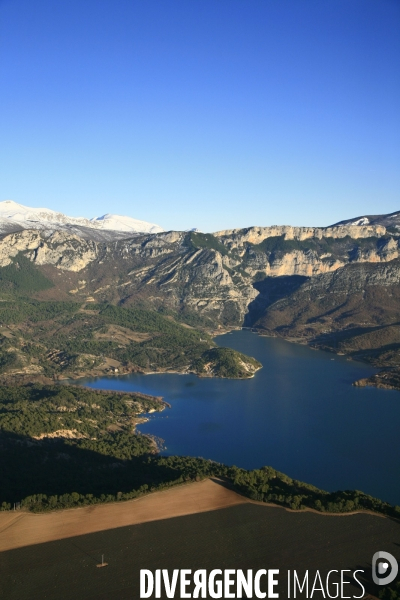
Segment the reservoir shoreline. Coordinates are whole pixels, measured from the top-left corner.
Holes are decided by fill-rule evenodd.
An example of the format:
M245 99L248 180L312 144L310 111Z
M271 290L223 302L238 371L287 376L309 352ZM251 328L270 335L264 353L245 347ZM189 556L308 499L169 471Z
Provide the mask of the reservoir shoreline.
M352 385L355 380L372 375L376 370L368 364L323 351L313 352L307 345L291 343L276 337L260 336L244 330L226 332L216 338L216 342L253 356L264 365L252 379L200 378L192 374L171 373L141 374L85 380L85 385L99 389L129 390L163 397L172 407L171 412L151 415L148 421L137 428L142 433L148 433L164 440L168 449L162 454L198 456L249 469L270 465L296 479L310 482L320 488L332 491L339 489L357 489L395 504L400 504L400 485L394 477L400 467L400 446L394 422L400 417L400 407L397 392L372 388L358 388ZM381 464L376 448L385 456L385 463Z

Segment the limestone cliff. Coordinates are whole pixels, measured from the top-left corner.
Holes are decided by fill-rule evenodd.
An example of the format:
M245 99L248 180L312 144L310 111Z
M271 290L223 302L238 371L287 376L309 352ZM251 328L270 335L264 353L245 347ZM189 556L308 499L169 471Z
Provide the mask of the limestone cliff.
M0 266L6 266L12 263L12 258L21 252L38 265L55 265L57 268L75 272L80 271L86 267L90 262L94 261L97 255L97 246L95 242L85 240L69 233L60 231L50 232L41 232L33 230L26 230L4 236L0 241Z
M311 277L336 270L351 262L387 262L399 256L399 234L388 235L385 227L380 225L345 225L326 228L315 228L280 226L262 228L256 227L240 230L230 230L218 232L214 235L228 248L231 254L235 254L244 265L245 271L252 276L285 276L298 275Z
M302 241L314 238L321 240L323 238L343 239L348 236L354 239L385 236L386 228L380 225L369 225L363 226L347 225L324 228L281 226L257 227L252 227L245 229L239 229L220 231L213 234L219 238L231 248L240 248L246 243L259 244L268 238L283 236L285 240L295 240Z
M399 258L399 234L394 231L389 232L383 225L357 225L352 224L321 228L311 228L282 226L224 231L214 235L195 232L166 232L137 235L129 239L100 242L83 238L64 231L42 231L26 230L6 235L0 239L0 266L7 266L20 251L39 267L46 267L46 276L50 276L59 288L61 280L47 271L51 267L69 274L66 279L67 293L73 294L75 298L129 304L141 301L156 308L163 307L176 311L185 310L221 325L241 325L254 306L258 316L271 302L271 298L279 299L293 287L293 280L288 287L286 278L317 278L323 275L336 273L348 265L378 264L389 263ZM274 278L278 283L271 294L271 286L268 282ZM265 281L269 284L261 290L258 283ZM74 280L73 273L80 274Z

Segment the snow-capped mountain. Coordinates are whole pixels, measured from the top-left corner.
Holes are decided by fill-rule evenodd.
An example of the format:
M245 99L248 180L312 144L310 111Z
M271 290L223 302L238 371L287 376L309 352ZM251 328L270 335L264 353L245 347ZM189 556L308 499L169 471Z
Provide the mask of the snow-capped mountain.
M158 233L164 231L160 226L150 223L132 218L132 217L116 215L107 213L105 215L91 219L90 222L95 229L102 229L126 232L135 232Z
M110 239L114 237L126 237L130 234L141 233L156 233L164 231L160 226L126 216L108 214L90 219L82 217L71 217L59 212L44 208L33 208L22 205L10 200L0 202L0 233L8 233L24 229L57 230L66 230L71 231L83 237L93 237L97 239Z
M352 225L360 226L367 225L382 225L388 228L393 228L400 229L400 211L397 211L389 214L373 215L369 215L358 217L351 219L340 221L333 226Z

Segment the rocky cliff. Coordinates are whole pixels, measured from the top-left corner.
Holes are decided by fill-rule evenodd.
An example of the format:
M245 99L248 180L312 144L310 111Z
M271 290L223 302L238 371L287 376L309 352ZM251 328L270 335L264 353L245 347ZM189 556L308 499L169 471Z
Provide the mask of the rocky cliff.
M25 230L4 236L0 241L0 266L3 267L11 264L13 258L21 252L32 261L38 265L53 265L60 269L76 272L80 271L97 258L97 244L92 241L87 241L69 233L60 231L50 232L42 232L34 230Z
M268 238L279 237L283 236L284 240L295 240L302 241L310 239L321 239L326 238L341 239L348 237L355 239L373 237L383 237L386 233L386 227L379 225L350 225L335 226L324 228L281 226L259 227L253 227L245 229L220 231L214 234L230 247L243 247L245 243L258 244Z
M110 242L88 240L64 231L42 231L26 230L3 236L0 240L0 266L9 265L20 252L37 265L46 268L46 273L65 294L74 294L77 298L129 303L142 300L156 307L165 306L177 311L184 310L192 312L221 325L242 325L249 312L256 309L257 315L271 302L270 288L275 287L272 297L276 299L293 287L294 280L289 284L286 278L296 277L309 278L313 281L321 275L334 273L349 265L390 263L399 257L399 237L381 225L351 225L324 228L273 227L226 231L214 235L195 232L164 232L157 234L143 234L127 239ZM57 273L61 271L65 273L62 283ZM247 317L247 324L252 324L252 319Z

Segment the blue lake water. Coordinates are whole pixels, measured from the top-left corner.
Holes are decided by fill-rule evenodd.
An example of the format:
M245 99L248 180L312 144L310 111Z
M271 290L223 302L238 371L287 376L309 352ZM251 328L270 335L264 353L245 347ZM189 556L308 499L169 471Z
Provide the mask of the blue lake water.
M354 380L371 375L375 370L365 364L277 339L258 336L248 331L236 331L216 338L218 344L239 350L258 359L264 366L251 380L236 380L200 378L193 375L165 374L135 375L79 381L93 388L134 391L161 396L173 406L161 413L150 415L148 422L140 426L140 432L153 434L165 440L166 449L164 453L198 456L250 469L270 465L296 479L305 481L327 490L358 489L395 504L400 504L400 392L370 388L358 388L351 385Z

